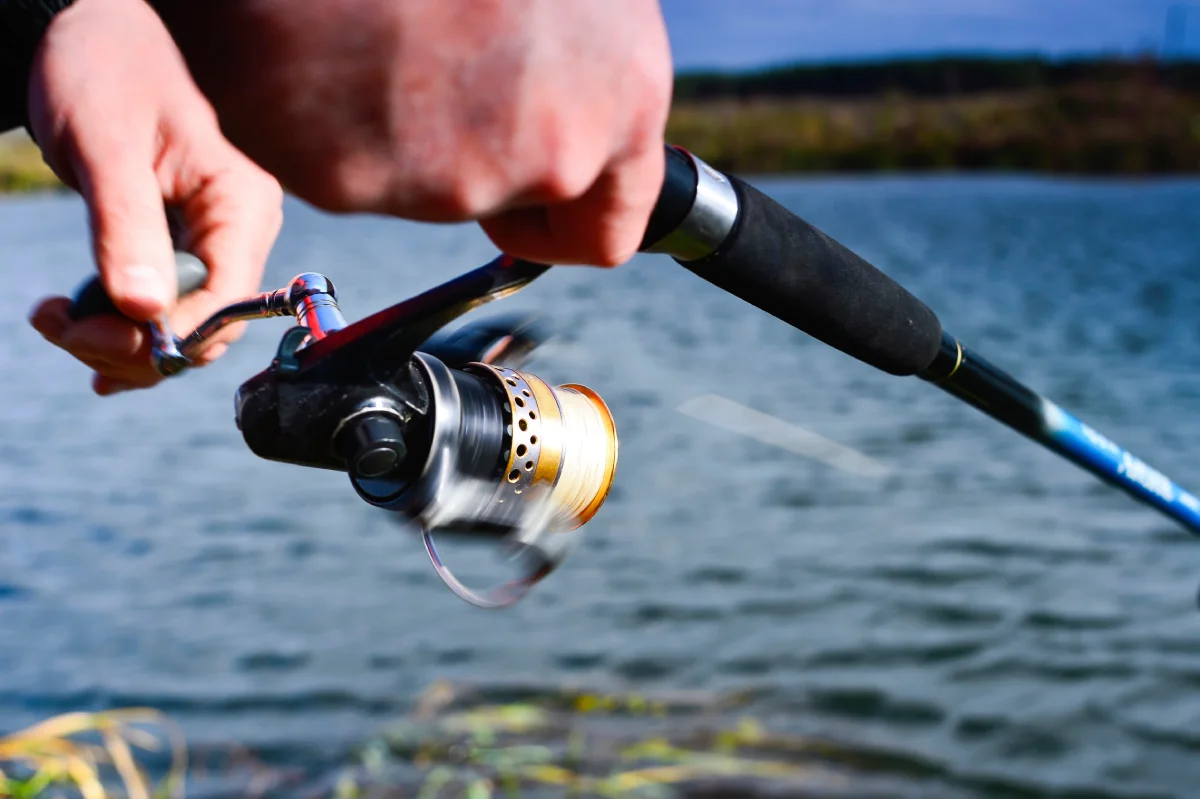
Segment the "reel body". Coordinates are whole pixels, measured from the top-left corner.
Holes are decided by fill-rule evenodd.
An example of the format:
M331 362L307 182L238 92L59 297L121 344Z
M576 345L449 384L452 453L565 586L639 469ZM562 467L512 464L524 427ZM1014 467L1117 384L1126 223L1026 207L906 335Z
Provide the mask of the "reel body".
M348 326L338 323L332 286L315 300L325 309L322 325L296 327L286 333L270 366L241 385L235 399L237 423L249 448L262 458L316 468L344 470L360 499L418 525L435 569L455 594L480 607L503 607L514 602L567 558L579 540L578 530L597 512L611 488L617 461L616 426L605 403L592 390L576 385L551 386L540 378L494 362L518 363L537 345L540 332L516 319L465 328L450 336L440 329L450 318L498 294L508 295L541 273L504 257L443 287ZM489 538L513 550L530 564L525 576L483 594L465 586L444 565L434 543L435 531Z

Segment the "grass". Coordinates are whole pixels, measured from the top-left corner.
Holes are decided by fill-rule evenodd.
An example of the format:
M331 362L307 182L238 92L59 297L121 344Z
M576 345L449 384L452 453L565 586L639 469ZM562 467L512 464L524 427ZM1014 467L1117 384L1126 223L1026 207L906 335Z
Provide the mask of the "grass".
M849 777L837 768L850 768L859 773L908 775L913 769L866 750L851 750L808 738L769 733L763 724L744 713L749 696L709 695L662 697L608 694L566 689L479 689L436 682L418 700L413 711L353 751L337 774L322 775L319 786L295 791L313 799L513 799L553 796L601 799L616 797L665 799L690 786L733 786L725 795L749 796L755 785L804 791L844 786ZM0 739L0 796L16 799L145 799L182 796L189 755L179 734L168 735L173 753L166 777L154 785L137 761L136 750L161 751L160 739L141 729L146 725L175 730L162 715L148 710L121 710L104 713L63 715ZM241 795L258 797L292 782L282 770L254 769ZM202 778L200 758L191 757L193 777ZM90 743L78 739L87 734L99 740Z
M1015 171L1056 174L1123 175L1200 174L1200 91L1129 70L1115 78L1085 77L1074 82L1031 87L923 94L889 88L865 94L787 95L685 92L673 107L668 123L667 140L688 148L719 169L741 174L919 171ZM64 189L43 161L35 145L22 132L0 136L0 194Z
M583 690L474 691L468 687L436 682L424 695L413 713L362 746L336 782L331 799L515 799L552 796L579 799L641 798L662 799L683 795L726 797L843 795L844 789L865 787L872 779L916 779L940 775L938 768L908 757L770 730L746 711L751 695L652 696L596 693Z
M1130 80L1120 83L1086 83L1060 87L922 98L895 93L855 98L794 97L702 100L676 103L669 121L668 140L686 147L719 169L742 173L863 172L961 170L982 171L1010 170L1058 174L1121 175L1185 174L1200 173L1200 97L1164 86Z
M178 732L161 713L144 709L129 709L98 713L71 713L55 717L0 739L0 797L23 799L76 795L86 799L105 799L116 794L115 784L128 799L174 796L181 792L186 760L186 749ZM172 761L166 777L155 785L134 755L137 750L156 752L163 748L162 738L148 731L147 726L165 728L172 753Z
M44 162L40 151L31 139L22 131L0 135L0 193L25 193L66 190L64 186Z

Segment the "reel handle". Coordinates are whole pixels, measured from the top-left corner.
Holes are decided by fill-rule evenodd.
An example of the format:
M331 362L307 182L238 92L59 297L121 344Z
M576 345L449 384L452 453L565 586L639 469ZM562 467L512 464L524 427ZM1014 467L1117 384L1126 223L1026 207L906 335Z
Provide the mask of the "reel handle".
M159 373L165 376L176 374L190 366L190 360L180 352L181 340L172 333L165 319L155 319L148 323L151 339L151 359ZM98 315L121 315L106 290L100 277L96 274L78 288L68 309L68 316L75 321ZM177 297L181 298L204 286L209 274L207 266L197 257L187 252L176 251L174 257L177 280Z
M164 212L170 235L175 247L174 258L177 280L177 298L181 298L204 286L208 280L209 270L202 260L187 251L183 243L185 239L185 225L181 208L164 203ZM76 321L99 315L121 315L106 290L100 277L96 275L79 286L68 309L69 318ZM171 335L161 320L151 324L152 330L156 336Z

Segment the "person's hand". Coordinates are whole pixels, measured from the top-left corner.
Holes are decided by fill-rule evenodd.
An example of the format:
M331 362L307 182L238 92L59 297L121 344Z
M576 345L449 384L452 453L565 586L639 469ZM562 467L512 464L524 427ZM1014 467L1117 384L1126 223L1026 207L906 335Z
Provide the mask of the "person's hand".
M512 255L549 263L620 264L635 254L660 189L664 167L664 134L673 82L669 44L657 0L343 0L160 0L159 6L201 87L216 107L228 137L302 199L328 211L381 213L423 221L479 220L496 245Z
M63 182L80 192L88 208L95 262L109 295L126 318L109 316L70 321L68 297L44 299L32 312L31 324L45 337L96 371L92 386L99 395L152 386L161 379L150 365L148 333L140 322L166 316L174 332L185 335L218 307L258 291L266 259L282 224L282 192L277 181L230 144L221 133L215 113L192 80L185 63L163 23L144 0L81 0L54 18L35 58L30 84L31 128L47 162ZM208 285L178 302L173 251L164 204L177 208L185 238L179 244L209 265ZM197 361L211 363L241 334L241 326L232 326L213 339Z

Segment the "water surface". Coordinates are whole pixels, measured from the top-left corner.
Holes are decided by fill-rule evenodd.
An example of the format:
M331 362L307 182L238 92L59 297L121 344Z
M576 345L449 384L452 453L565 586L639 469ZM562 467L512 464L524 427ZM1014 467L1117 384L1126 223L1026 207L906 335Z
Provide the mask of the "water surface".
M233 424L232 397L238 383L267 364L286 321L258 322L220 363L147 392L100 400L90 394L87 371L43 342L23 319L37 297L71 289L90 269L84 212L70 197L0 203L0 230L10 306L0 328L0 732L67 710L149 704L173 714L196 744L238 741L282 762L321 762L404 712L421 689L438 677L497 684L570 683L634 689L756 689L758 714L777 727L885 749L944 769L937 779L912 778L911 796L995 796L994 779L1027 796L1194 796L1200 778L1200 628L1200 541L1077 469L919 380L889 377L836 352L706 284L663 257L641 257L620 270L559 269L504 304L546 310L565 332L529 366L551 382L585 382L610 402L622 439L617 485L580 551L526 603L501 615L467 608L437 581L416 538L355 498L343 476L262 461L249 454ZM759 186L911 287L962 340L1187 486L1200 489L1200 236L1200 184L894 178L861 180L759 180ZM356 319L488 260L495 252L476 229L324 216L292 203L264 283L275 288L299 271L323 271L337 282L348 318ZM675 410L682 401L711 391L861 450L894 470L883 480L862 478L699 423Z

